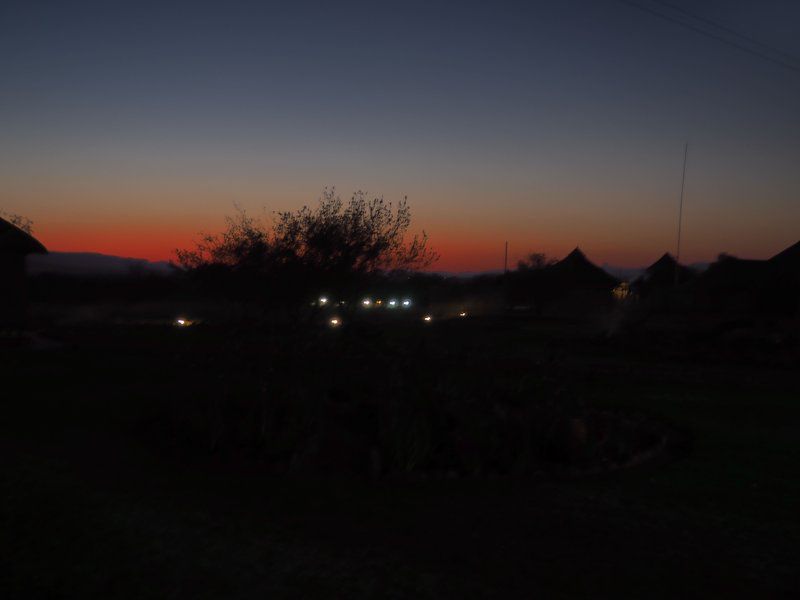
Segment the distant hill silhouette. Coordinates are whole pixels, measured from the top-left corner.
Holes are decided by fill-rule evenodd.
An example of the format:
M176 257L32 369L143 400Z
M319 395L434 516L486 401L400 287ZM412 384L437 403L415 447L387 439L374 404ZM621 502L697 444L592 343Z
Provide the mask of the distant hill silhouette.
M169 275L174 269L168 261L149 261L145 259L122 257L97 253L79 252L50 252L49 254L28 256L27 267L29 275L51 274L56 275L91 277L124 276L135 274Z

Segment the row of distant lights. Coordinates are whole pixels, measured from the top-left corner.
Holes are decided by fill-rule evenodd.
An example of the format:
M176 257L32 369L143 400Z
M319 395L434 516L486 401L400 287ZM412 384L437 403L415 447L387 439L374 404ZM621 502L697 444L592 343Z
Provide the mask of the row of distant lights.
M343 321L338 317L334 317L328 320L329 325L333 328L337 328L341 326ZM422 317L423 322L428 323L433 321L432 315L427 314ZM460 316L467 316L463 312Z
M396 308L400 306L404 308L410 308L412 304L411 299L404 299L400 301L396 299L391 299L386 302L387 308ZM383 300L379 299L374 301L370 298L363 298L360 304L365 308L370 308L374 306L383 306ZM342 325L342 321L340 317L332 317L328 322L331 327L336 328L340 327ZM319 298L319 305L324 306L329 304L330 301L327 297L323 296ZM432 315L427 314L422 317L423 322L431 323L433 319Z
M380 306L384 303L379 299L374 302L369 298L365 298L360 302L365 308L369 308L373 306ZM342 325L342 320L338 317L334 317L328 320L331 327L336 328ZM390 308L396 308L399 302L395 299L391 299L387 301L387 306ZM404 299L400 303L401 307L408 308L411 306L411 299ZM431 323L433 320L433 315L427 314L422 317L422 321L426 323ZM323 296L319 298L319 305L327 305L329 301L328 298ZM458 316L464 319L467 315L467 311L461 311Z
M389 308L395 308L399 305L405 308L409 308L412 303L410 299L404 299L399 302L395 299L389 299L386 303ZM380 299L374 301L370 298L364 298L361 302L362 306L366 308L370 308L373 306L382 306L384 302ZM318 301L320 306L326 306L331 302L326 296L321 296ZM344 304L344 302L340 302L339 304Z
M194 324L192 321L184 318L176 318L173 324L177 327L188 327ZM342 324L342 320L338 317L334 317L329 320L330 326L335 328L340 326ZM423 322L429 323L432 322L433 318L431 315L427 314L422 317ZM459 317L466 317L467 313L463 311L459 313Z
M411 305L411 299L403 299L400 303L395 299L389 299L386 304L390 308L396 308L398 304L405 308L409 308ZM382 306L383 301L379 299L373 302L370 298L366 298L361 301L362 306L366 308L370 308L374 305L375 306Z
M181 317L174 319L174 325L177 327L188 327L194 324L192 320ZM336 328L342 325L342 320L338 317L333 317L328 321L331 327ZM429 323L433 321L432 315L427 314L422 317L423 322ZM367 298L361 301L365 307L369 307L373 305L371 299ZM405 298L401 303L403 307L410 307L411 301ZM325 297L320 297L319 301L321 305L326 305L329 300ZM393 299L388 301L389 307L397 307L397 301ZM462 318L467 316L466 311L461 311L458 316ZM374 304L381 305L382 301L378 299Z

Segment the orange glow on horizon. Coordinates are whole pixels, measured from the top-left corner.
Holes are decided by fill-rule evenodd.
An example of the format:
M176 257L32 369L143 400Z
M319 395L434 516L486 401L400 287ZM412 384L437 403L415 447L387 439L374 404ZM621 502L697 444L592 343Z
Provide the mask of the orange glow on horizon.
M34 233L51 252L89 252L155 261L176 261L176 249L192 249L200 236L200 228L163 226L156 228L149 226L118 226L113 230L90 227L72 228L41 228ZM492 239L477 239L473 236L455 234L431 239L431 247L441 257L425 271L464 272L497 271L503 268L504 241ZM518 261L531 252L543 252L552 258L562 258L575 246L554 240L546 243L511 242L508 260L508 269L515 269ZM618 250L616 254L622 261L622 265L645 265L658 257L626 255ZM593 253L589 247L582 247L590 259L599 264L607 261L604 255L613 253Z
M43 229L35 231L36 237L52 252L90 252L124 257L145 259L151 261L176 260L175 250L179 248L192 248L199 235L195 229L187 230L165 226L157 228L151 227L130 227L118 226L112 230L88 227Z
M151 224L140 218L101 223L50 222L36 227L34 234L52 252L89 252L155 261L176 261L176 249L192 249L203 232L220 232L220 221L202 223L199 218L195 221L167 219ZM578 245L592 262L599 265L608 264L620 267L643 267L649 265L667 251L674 253L674 249L649 240L628 238L619 242L588 228L586 231L553 231L546 237L533 231L529 234L517 231L508 236L509 245L508 268L514 270L518 261L532 252L544 253L550 258L561 259ZM441 258L424 270L439 272L477 272L502 270L505 239L498 227L485 226L479 236L460 225L437 224L426 228L430 235L430 246ZM702 261L713 261L721 250L707 243L708 247L696 247L682 253L682 262L689 264ZM767 258L790 244L776 244L761 255L741 253L742 257Z

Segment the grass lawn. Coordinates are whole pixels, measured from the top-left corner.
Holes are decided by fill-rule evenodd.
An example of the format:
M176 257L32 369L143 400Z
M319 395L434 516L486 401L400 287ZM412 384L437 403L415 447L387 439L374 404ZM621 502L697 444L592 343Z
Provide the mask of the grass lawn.
M403 328L380 343L403 345L423 336L436 352L461 347L511 366L496 375L505 378L524 377L526 360L546 360L556 336L558 360L550 376L564 380L590 404L645 414L671 424L689 440L683 452L632 469L576 478L380 480L278 477L219 453L170 453L141 432L141 420L154 410L170 411L173 397L204 393L177 365L188 354L214 352L215 333L154 327L89 329L53 332L65 345L47 350L4 349L0 355L2 418L0 422L0 598L144 597L167 598L273 597L409 598L532 597L554 598L795 597L800 591L800 443L800 385L791 369L680 358L594 340L561 323L475 322L474 329L443 323L424 329Z

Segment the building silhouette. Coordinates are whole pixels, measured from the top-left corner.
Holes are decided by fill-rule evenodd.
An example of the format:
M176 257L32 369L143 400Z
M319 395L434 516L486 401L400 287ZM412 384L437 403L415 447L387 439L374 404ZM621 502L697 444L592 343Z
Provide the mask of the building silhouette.
M25 265L25 259L27 255L37 253L47 253L46 249L41 243L28 233L4 219L0 218L0 329L17 329L25 326L27 302L27 287Z

